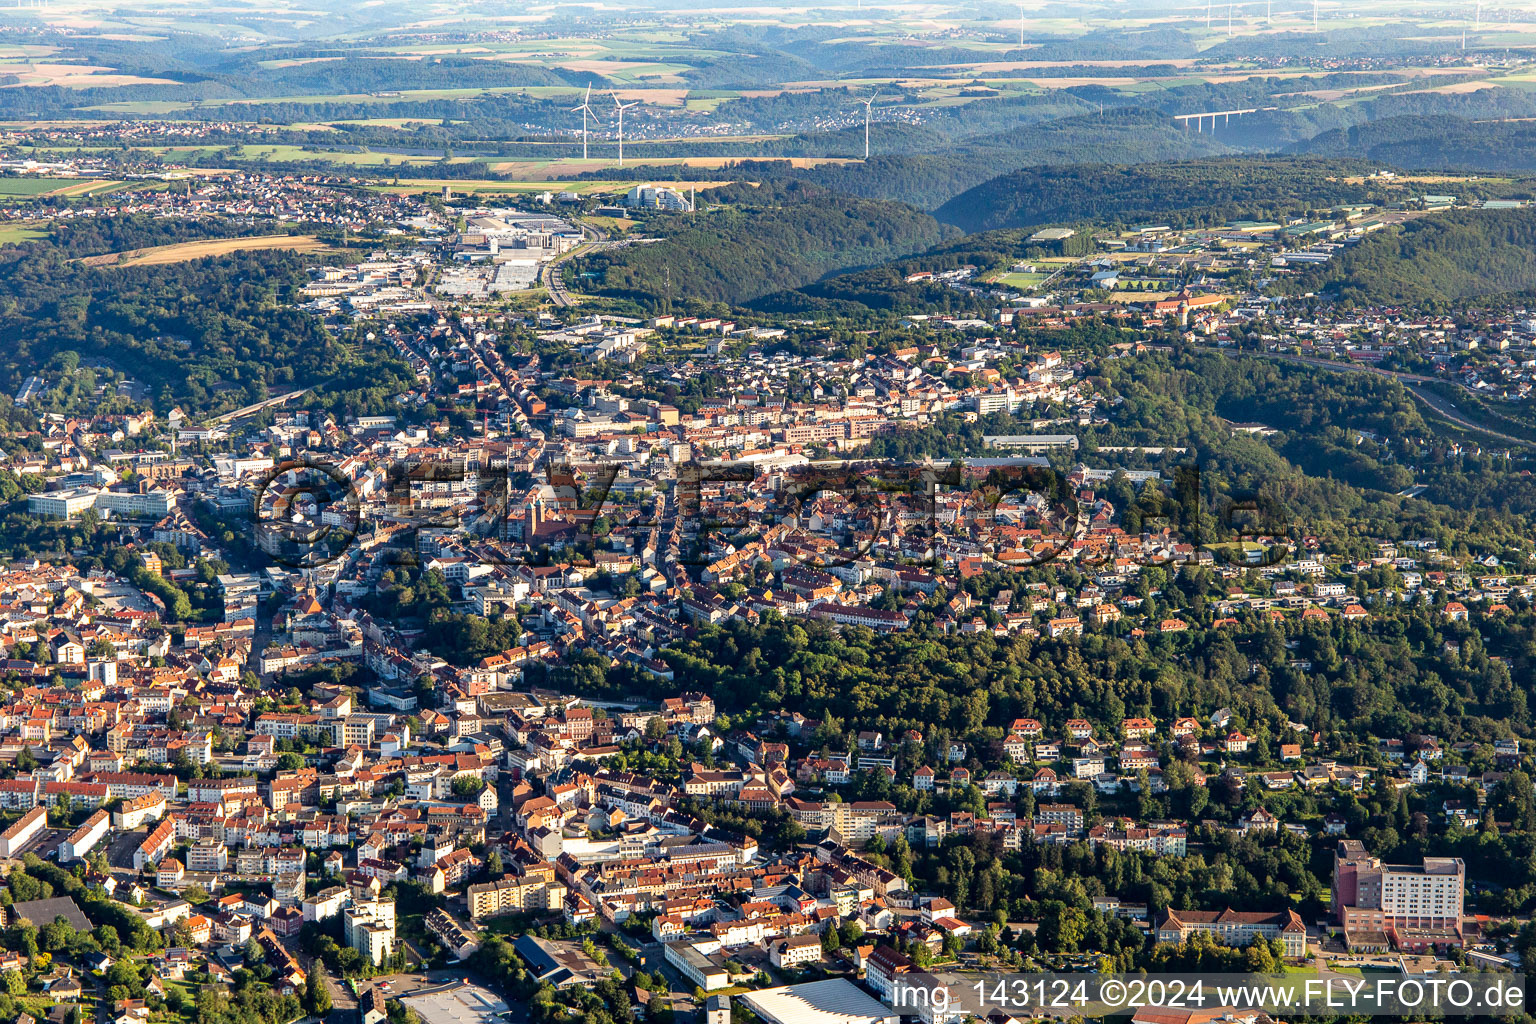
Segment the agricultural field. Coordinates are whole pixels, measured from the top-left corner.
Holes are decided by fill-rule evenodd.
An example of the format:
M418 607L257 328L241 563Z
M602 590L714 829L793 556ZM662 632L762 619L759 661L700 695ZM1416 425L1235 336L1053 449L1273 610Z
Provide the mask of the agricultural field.
M109 102L75 108L81 111L117 115L165 115L189 109L194 105L184 101L162 100L143 100Z
M20 223L0 224L0 245L18 243L40 239L48 236L47 228L30 226Z
M330 251L331 247L313 236L303 235L273 235L269 236L203 240L165 245L119 253L110 253L83 258L78 261L87 266L105 267L152 266L173 264L240 251L273 250L279 249L300 252Z
M0 75L15 76L21 86L50 86L77 89L122 86L160 85L175 86L181 84L172 79L147 77L118 73L117 69L104 66L67 63L45 63L27 60L9 60L0 58Z
M76 179L13 177L0 177L0 197L12 199L54 197L75 198L108 193L122 187L124 183L118 180L102 179Z
M439 193L446 186L453 195L478 194L495 195L537 194L547 192L570 192L584 196L600 196L621 195L639 184L654 184L681 190L696 189L700 192L732 183L728 181L714 180L697 182L685 181L663 181L617 178L570 181L477 179L403 178L386 182L376 182L365 187L371 191L393 194Z
M124 187L125 182L114 180L96 180L79 182L61 187L48 194L50 197L73 198L91 197L104 195Z
M60 187L59 179L35 178L0 178L0 197L32 197L48 195Z
M616 158L595 157L590 159L568 158L545 160L511 160L491 164L491 170L531 181L540 180L553 181L565 176L601 170L617 170ZM697 156L683 157L648 157L640 146L632 147L626 145L626 157L634 164L712 168L725 167L744 159L740 156L722 157ZM860 162L851 158L831 157L797 158L787 160L795 167L804 168L830 164L841 164Z

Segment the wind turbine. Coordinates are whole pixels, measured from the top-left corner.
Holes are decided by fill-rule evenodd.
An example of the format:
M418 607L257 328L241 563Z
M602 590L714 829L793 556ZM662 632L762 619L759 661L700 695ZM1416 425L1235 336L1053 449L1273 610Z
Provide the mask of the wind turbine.
M641 101L633 101L628 104L624 104L620 102L615 92L610 91L617 111L618 123L618 166L622 168L623 160L623 136L622 132L623 114L626 109L640 105Z
M1022 49L1024 43L1025 12L1026 10L1025 4L1021 3L1019 5L1020 16L1019 23L1019 45Z
M870 117L872 104L878 96L878 89L871 97L862 101L866 109L864 140L864 159L868 161L869 155L869 135Z
M1313 27L1315 33L1318 29L1318 0L1313 0Z
M588 156L588 115L591 114L594 121L597 119L590 107L590 96L592 87L589 82L582 104L576 107L570 108L572 112L580 111L583 115L582 139L583 143L583 159L586 160Z

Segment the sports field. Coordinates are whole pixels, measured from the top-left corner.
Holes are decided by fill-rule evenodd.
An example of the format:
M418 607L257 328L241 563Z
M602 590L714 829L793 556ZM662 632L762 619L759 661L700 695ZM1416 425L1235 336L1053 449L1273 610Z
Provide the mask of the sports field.
M997 279L997 283L1010 287L1029 289L1037 286L1048 278L1048 274L1019 272L1004 274Z

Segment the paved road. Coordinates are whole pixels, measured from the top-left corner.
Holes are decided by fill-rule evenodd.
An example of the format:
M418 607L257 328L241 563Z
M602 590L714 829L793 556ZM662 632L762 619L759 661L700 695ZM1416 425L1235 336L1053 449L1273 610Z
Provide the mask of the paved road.
M604 229L573 220L589 241L581 244L545 263L540 270L540 281L546 288L556 306L563 308L575 305L564 284L562 264L577 256L609 245L610 234Z
M307 393L313 389L305 388L282 394L222 415L211 421L217 424L226 424L241 417L252 414L269 407L281 404Z
M303 952L297 936L279 938L279 943L298 960L301 967L307 973L320 970L332 1002L332 1013L344 1015L337 1018L351 1020L355 1015L358 1005L357 999L345 982L326 967L324 962Z
M1239 354L1259 357L1346 372L1363 372L1398 380L1413 397L1447 420L1463 428L1522 447L1532 447L1532 441L1483 425L1459 410L1455 404L1442 396L1426 389L1422 385L1441 380L1433 377L1389 370L1367 363L1354 363L1268 352L1242 352Z
M563 308L571 306L573 302L565 288L560 263L581 251L582 247L578 246L553 260L545 263L540 271L540 279L556 306Z
M148 836L148 829L140 829L116 833L104 850L110 867L114 869L129 872L134 871L133 858L135 852Z

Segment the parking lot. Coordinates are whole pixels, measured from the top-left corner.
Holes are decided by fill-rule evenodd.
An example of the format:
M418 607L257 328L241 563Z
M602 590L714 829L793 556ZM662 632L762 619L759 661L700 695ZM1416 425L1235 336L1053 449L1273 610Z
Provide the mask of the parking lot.
M71 834L71 830L55 828L45 828L18 852L18 856L27 853L31 853L41 858L49 859L56 854L58 846Z
M147 836L147 829L115 835L106 848L106 857L111 868L130 871L134 870L133 855Z

